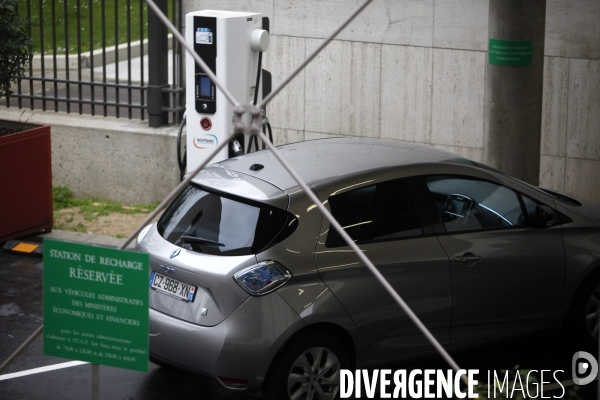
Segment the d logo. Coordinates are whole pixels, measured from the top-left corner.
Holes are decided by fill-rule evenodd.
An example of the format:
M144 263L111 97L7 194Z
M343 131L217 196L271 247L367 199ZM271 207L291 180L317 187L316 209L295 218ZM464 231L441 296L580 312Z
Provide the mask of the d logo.
M588 353L583 351L579 351L574 354L572 360L572 369L573 379L574 383L581 386L586 385L592 382L596 377L598 373L598 363L596 359L592 355ZM587 376L580 378L579 376L583 375L588 374Z

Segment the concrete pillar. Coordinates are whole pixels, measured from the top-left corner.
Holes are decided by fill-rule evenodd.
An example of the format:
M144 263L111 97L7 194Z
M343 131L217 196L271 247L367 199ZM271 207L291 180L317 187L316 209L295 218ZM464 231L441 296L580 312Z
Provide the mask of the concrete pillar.
M489 0L489 38L504 40L532 40L532 63L528 66L515 66L493 65L489 63L489 56L486 68L486 76L483 162L508 174L534 185L539 185L540 144L543 84L544 43L545 33L546 0Z

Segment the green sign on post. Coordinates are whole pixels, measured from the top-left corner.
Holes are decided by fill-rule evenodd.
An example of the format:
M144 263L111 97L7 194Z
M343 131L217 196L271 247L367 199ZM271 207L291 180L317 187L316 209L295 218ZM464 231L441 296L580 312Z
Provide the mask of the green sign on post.
M494 65L507 66L528 66L532 65L532 40L516 40L510 41L489 38L489 63Z
M149 255L143 253L44 239L44 354L70 359L76 359L93 363L148 372L148 336L149 328L148 293Z

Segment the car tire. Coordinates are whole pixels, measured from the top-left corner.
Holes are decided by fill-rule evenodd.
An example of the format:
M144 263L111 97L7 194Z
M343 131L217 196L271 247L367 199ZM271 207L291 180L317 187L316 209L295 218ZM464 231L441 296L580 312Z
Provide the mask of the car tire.
M271 367L262 392L268 400L281 400L294 398L304 400L319 399L339 399L340 381L340 370L350 368L350 359L344 346L331 335L311 334L300 338L289 344L276 358Z
M566 327L580 342L583 345L597 348L599 339L600 321L600 272L595 272L587 278L580 288L573 301L570 308L568 317Z

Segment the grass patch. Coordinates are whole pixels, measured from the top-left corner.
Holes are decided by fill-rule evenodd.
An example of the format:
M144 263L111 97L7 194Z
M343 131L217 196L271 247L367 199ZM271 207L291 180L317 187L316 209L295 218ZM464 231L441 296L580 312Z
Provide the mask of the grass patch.
M133 41L148 37L147 28L148 15L146 3L142 0L54 0L18 0L18 11L21 16L28 17L28 2L30 6L31 29L34 54L41 54L41 38L43 29L44 54L54 54L53 47L56 46L56 54L65 54L67 47L69 54L76 54L79 48L78 35L81 39L80 48L81 52L102 48L103 42L106 47L127 42L128 33ZM105 28L103 37L102 31L103 19ZM169 2L169 16L171 8L171 2ZM78 26L78 14L80 22ZM127 23L129 19L129 28Z
M57 186L53 188L53 207L54 211L58 211L78 207L80 212L86 221L91 221L95 220L100 216L105 216L112 213L131 214L148 213L154 210L159 204L159 202L144 204L131 205L113 201L98 200L93 198L74 198L71 190L64 186ZM61 229L57 225L55 229ZM70 219L72 222L72 215Z

